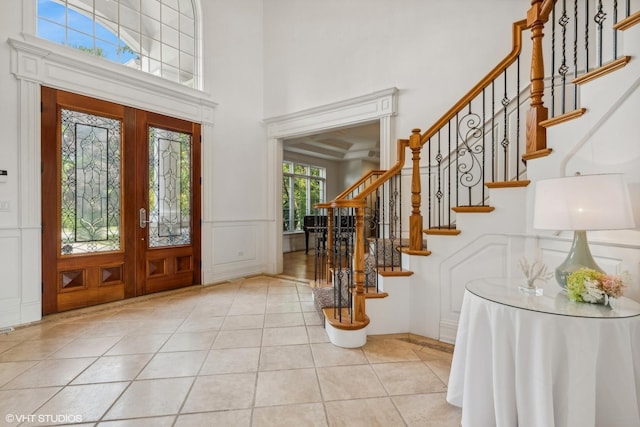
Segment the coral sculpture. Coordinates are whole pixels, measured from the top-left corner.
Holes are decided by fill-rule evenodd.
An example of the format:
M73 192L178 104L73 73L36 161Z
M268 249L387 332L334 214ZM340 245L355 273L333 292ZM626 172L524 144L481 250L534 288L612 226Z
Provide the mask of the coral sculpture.
M536 288L535 283L538 281L545 281L545 282L553 276L553 272L547 272L547 266L538 259L537 259L531 264L524 256L520 261L519 265L527 281L526 287L531 289Z

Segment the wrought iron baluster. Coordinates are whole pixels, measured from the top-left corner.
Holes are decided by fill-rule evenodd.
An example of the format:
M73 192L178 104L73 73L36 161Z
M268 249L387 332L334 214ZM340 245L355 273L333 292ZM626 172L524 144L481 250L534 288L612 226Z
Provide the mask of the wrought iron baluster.
M401 174L399 171L397 176L396 177L398 189L399 199L398 205L397 203L399 213L398 214L399 221L398 228L398 232L400 236L399 244L401 248L402 246L402 217L401 213L402 203L402 183ZM400 265L400 269L403 269L401 268L401 263Z
M437 226L441 228L443 224L444 219L442 215L443 204L442 203L443 196L442 187L442 162L443 158L441 148L441 134L439 129L438 131L438 153L436 156L437 166L437 190L436 194L437 202L437 209L436 213L437 217Z
M455 187L454 189L456 198L455 199L455 207L460 206L459 199L459 188L458 184L459 182L459 156L460 158L459 151L460 147L459 134L459 116L457 112L456 116L455 131Z
M557 3L554 3L552 10L552 15L551 24L552 28L551 49L551 82L550 95L551 99L550 112L550 117L555 117L555 69L556 47L556 7Z
M594 21L595 21L597 25L596 34L598 44L596 53L597 57L597 63L598 67L602 66L603 62L603 24L606 19L606 12L605 12L602 4L602 0L598 0L598 8L597 12L594 17Z
M590 70L589 63L589 16L590 12L589 11L589 1L584 1L585 7L585 60L584 71L585 73Z
M516 115L516 156L515 160L516 168L516 179L519 180L520 176L520 109L521 111L520 104L520 57L518 54L517 63L517 73L516 92L517 96Z
M569 69L566 63L566 38L567 26L569 22L569 18L567 14L566 6L566 2L567 1L563 0L563 12L559 20L559 24L562 28L562 58L561 65L558 70L561 77L561 114L564 114L566 111L566 75Z
M448 218L448 226L451 227L451 209L452 205L451 198L451 159L452 155L451 146L451 120L448 123L448 157L447 180L447 193L448 191L447 197L448 209L446 209L447 214Z
M472 148L471 143L469 139L470 135L468 133L463 136L464 135L459 135L461 136L463 141L463 145L467 146L469 155L471 155ZM472 205L472 186L469 186L467 191L468 195L468 205ZM468 112L467 114L470 118L472 114L471 106L471 102L469 102L468 107ZM458 185L460 184L459 182Z
M427 201L427 228L432 228L432 217L431 219L432 211L432 166L433 168L432 161L432 156L431 145L432 141L429 137L427 144L428 155L427 184L427 194L428 192Z
M482 173L482 177L481 182L484 183L486 176L486 150L483 148L486 147L486 113L485 109L486 105L485 104L486 100L485 95L485 87L482 91L482 119L481 124L482 134L482 145L483 149L482 156L482 168L481 166ZM486 186L482 185L482 200L486 199L485 198L485 187Z
M491 147L492 157L491 161L492 165L491 169L492 171L492 182L496 181L495 180L495 172L497 168L496 158L496 154L495 121L496 114L495 111L495 79L491 84L492 91L491 96Z
M617 39L618 33L616 29L612 26L613 36L613 59L617 59L618 57L617 46ZM617 0L614 0L613 7L613 24L615 25L618 21L618 4Z
M507 70L505 70L503 74L504 84L504 92L503 97L501 101L503 108L503 138L501 144L503 148L503 159L504 163L503 168L503 180L508 182L508 149L510 144L508 130L508 106L510 101L508 97L507 80Z
M577 0L574 0L574 35L573 52L573 56L574 78L578 78L578 26L579 22L578 13L578 7ZM578 107L578 85L573 83L573 108L575 111Z

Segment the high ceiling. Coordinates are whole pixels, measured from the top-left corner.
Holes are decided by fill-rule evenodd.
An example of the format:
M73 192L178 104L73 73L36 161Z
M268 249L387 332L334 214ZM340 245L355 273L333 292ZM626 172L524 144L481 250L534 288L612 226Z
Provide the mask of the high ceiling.
M283 144L284 151L301 154L333 161L364 160L375 162L379 162L380 152L380 138L379 121L371 124L339 129L313 135L289 139L285 140Z

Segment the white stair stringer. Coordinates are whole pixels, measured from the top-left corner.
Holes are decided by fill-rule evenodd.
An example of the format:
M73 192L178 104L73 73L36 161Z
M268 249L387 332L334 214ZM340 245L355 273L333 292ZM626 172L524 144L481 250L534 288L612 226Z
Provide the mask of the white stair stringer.
M495 237L499 233L524 233L526 224L524 209L528 191L526 187L489 189L489 195L494 211L490 213L471 213L457 214L458 222L464 224L462 233L456 236L431 235L427 237L432 254L428 256L410 256L403 253L403 267L414 274L407 277L379 277L380 289L390 295L385 298L369 298L366 302L366 311L371 320L367 334L413 333L435 339L448 336L455 328L466 282L475 277L503 276L507 268L503 260L507 258L508 250L503 237Z
M625 173L632 181L640 182L640 170L637 166L640 153L637 122L640 109L640 42L633 42L640 39L640 25L636 25L621 33L624 49L623 55L631 56L630 61L622 68L579 86L581 107L586 109L585 114L578 118L547 128L547 147L553 150L549 156L529 161L527 165L527 175L533 182L539 179L570 175L579 172L583 174L612 172Z
M399 333L405 333L410 331L410 314L407 308L410 303L412 285L410 280L411 276L388 276L384 277L379 274L378 283L380 292L387 292L388 296L381 298L366 298L366 312L370 320L367 332L368 335L375 335Z

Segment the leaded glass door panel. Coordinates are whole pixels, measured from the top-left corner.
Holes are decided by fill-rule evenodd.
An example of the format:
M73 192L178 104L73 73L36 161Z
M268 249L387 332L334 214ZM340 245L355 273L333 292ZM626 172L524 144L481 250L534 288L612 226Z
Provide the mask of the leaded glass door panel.
M42 224L43 313L47 314L199 283L200 267L199 125L61 91L42 88Z
M198 214L200 210L200 163L194 159L200 159L200 125L148 112L138 111L139 140L145 139L145 144L139 144L139 164L144 166L144 181L147 185L140 189L139 200L143 201L138 210L139 228L140 258L145 262L138 270L140 287L138 293L147 293L165 290L189 284L199 283L200 271L200 222Z

